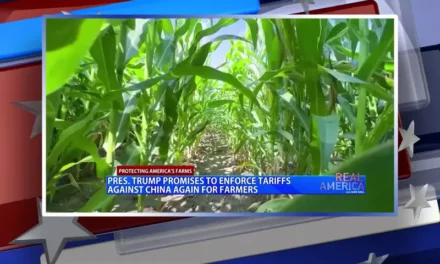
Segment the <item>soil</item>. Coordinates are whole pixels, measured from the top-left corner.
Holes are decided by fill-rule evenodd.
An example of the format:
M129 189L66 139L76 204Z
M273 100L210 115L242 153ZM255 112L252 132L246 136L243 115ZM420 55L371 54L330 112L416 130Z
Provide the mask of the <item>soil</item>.
M163 212L246 212L255 211L259 205L268 200L268 196L244 195L193 195L189 196L181 195L171 195L160 198ZM234 159L234 155L229 147L225 142L227 142L224 137L214 134L205 134L197 151L197 155L192 157L192 162L198 175L253 175L247 171L242 171L236 167L238 162ZM146 205L146 208L154 208L154 205Z

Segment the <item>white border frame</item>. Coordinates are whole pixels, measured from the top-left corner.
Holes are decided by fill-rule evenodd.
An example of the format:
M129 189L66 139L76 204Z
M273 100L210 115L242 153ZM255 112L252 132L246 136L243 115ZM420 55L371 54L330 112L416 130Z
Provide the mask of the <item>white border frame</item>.
M390 19L394 19L394 57L395 61L394 100L394 125L396 129L394 131L394 145L395 149L394 160L394 213L360 214L348 214L355 216L365 216L369 215L384 216L396 216L398 205L398 150L397 152L398 144L398 75L398 15L287 15L265 14L257 14L255 15L207 15L187 16L177 15L135 16L107 16L103 15L87 16L55 16L60 19L71 18L125 18L129 17L136 18L236 18L240 19L251 18L295 19ZM132 213L128 212L124 213L101 213L97 212L85 213L72 212L68 213L65 212L61 213L47 212L46 204L47 200L46 187L46 129L46 71L46 56L45 52L46 48L46 19L52 16L47 16L43 22L43 28L42 51L43 49L42 64L43 69L42 78L42 138L42 215L45 217L226 217L249 216L258 216L254 213L159 213ZM280 216L280 214L258 214L259 217L273 217ZM287 216L296 216L307 215L298 213L299 214L284 214ZM320 214L314 214L315 217ZM325 217L325 214L320 215Z

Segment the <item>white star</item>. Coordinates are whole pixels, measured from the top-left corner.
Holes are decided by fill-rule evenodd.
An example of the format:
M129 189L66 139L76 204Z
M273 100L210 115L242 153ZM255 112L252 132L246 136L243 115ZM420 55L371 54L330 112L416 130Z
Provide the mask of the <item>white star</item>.
M408 152L411 158L413 157L413 152L414 144L420 140L421 139L414 135L414 121L412 121L408 128L408 130L405 130L401 128L399 128L399 130L402 136L402 140L403 139L399 147L399 152L405 149L408 149Z
M42 129L42 102L40 101L26 101L22 102L13 102L13 104L31 113L36 116L36 117L32 131L30 138L32 138L37 135L41 133Z
M416 220L417 222L419 218L421 213L422 209L431 207L429 203L428 203L426 199L426 195L428 187L428 184L424 185L423 187L419 188L416 189L411 183L410 186L410 190L411 198L409 202L403 207L406 209L413 209L415 221Z
M296 3L300 3L302 6L305 13L305 14L309 14L309 8L310 4L315 4L314 0L295 0Z
M76 241L97 238L89 232L77 222L77 218L67 217L42 217L41 212L41 202L38 198L37 202L39 218L39 224L11 242L11 244L43 244L45 250L46 260L48 264L55 264L61 252L64 248L66 243L70 241Z
M377 258L375 253L370 253L369 256L368 260L358 263L359 264L381 264L388 258L389 254L378 257Z

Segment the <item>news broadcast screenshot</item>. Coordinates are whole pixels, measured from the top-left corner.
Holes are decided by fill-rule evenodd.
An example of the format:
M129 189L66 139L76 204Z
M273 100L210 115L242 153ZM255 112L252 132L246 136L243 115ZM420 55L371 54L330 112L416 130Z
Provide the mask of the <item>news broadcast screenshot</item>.
M43 157L43 211L46 215L141 216L344 215L394 215L397 207L397 64L397 26L395 18L379 16L283 16L142 17L137 18L97 16L87 17L54 16L46 19L43 52L44 78Z

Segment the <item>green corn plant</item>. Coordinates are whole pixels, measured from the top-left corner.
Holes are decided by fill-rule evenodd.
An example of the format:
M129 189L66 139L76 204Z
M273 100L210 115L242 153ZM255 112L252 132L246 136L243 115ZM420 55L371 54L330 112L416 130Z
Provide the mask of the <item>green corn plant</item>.
M306 175L332 174L337 168L364 169L372 159L382 159L386 168L394 159L379 153L392 138L394 116L393 21L385 19L263 19L246 18L192 19L49 19L47 39L46 96L46 151L48 209L54 211L104 212L143 211L148 207L156 211L166 210L160 196L110 196L105 194L104 176L113 174L117 165L195 164L197 174ZM261 197L262 206L256 212L316 210L314 196L274 197ZM368 174L368 192L375 192L376 165L362 172ZM232 34L227 31L232 27L243 29ZM337 210L338 198L328 210ZM66 67L55 67L62 58ZM388 210L388 202L379 210ZM312 209L304 209L310 203Z

